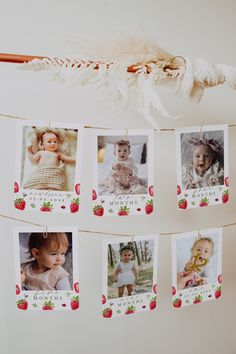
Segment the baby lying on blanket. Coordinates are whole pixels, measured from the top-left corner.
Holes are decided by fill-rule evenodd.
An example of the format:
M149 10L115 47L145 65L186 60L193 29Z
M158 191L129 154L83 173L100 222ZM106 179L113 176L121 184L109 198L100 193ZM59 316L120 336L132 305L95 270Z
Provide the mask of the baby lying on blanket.
M75 160L69 156L59 151L60 145L63 141L63 139L60 135L57 129L49 129L45 128L37 137L38 143L36 148L36 152L32 145L27 147L28 156L31 162L38 164L38 168L29 178L26 182L23 187L26 189L32 189L55 190L63 190L65 182L64 163L75 163ZM41 145L42 150L38 150Z
M137 176L138 171L132 158L129 157L130 153L130 144L128 140L120 140L115 143L114 148L114 158L111 164L109 175L106 180L105 185L106 190L112 193L118 193L122 190L126 190L130 189L130 191L136 188L139 184L139 179Z

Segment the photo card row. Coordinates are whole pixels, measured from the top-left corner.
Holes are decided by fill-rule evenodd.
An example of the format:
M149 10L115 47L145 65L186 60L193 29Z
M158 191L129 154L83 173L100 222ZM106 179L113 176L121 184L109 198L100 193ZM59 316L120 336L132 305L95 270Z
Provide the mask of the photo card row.
M72 227L50 227L46 229L33 227L35 228L20 228L14 229L14 243L16 290L16 305L19 310L77 310L81 307L79 295L81 286L79 279L81 265L79 255L81 251L79 242L78 231ZM159 234L152 235L111 237L103 240L103 251L101 255L101 265L103 274L101 300L101 315L105 318L110 318L147 311L154 310L157 304L159 257ZM222 271L222 228L217 228L172 235L172 301L174 309L210 300L217 299L221 296Z
M80 190L83 167L82 157L91 163L92 173L91 200L91 214L99 217L108 216L151 215L154 210L154 138L152 129L130 129L116 130L92 129L92 152L90 160L83 152L84 126L76 124L51 122L49 123L28 121L18 123L17 131L16 172L14 187L15 196L14 203L16 209L22 211L57 212L78 214L80 210ZM178 210L224 204L229 201L229 169L228 146L228 126L224 125L209 126L176 129L177 195Z

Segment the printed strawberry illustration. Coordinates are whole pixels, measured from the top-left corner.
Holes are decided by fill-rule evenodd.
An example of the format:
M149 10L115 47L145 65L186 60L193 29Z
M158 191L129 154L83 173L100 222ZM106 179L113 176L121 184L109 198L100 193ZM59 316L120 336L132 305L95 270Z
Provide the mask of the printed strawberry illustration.
M172 295L173 297L176 293L176 289L173 285L172 287Z
M201 207L208 206L209 202L208 198L201 198L199 205Z
M149 306L150 310L152 310L156 308L156 296L153 296L150 301Z
M19 286L20 285L16 284L16 295L19 295L21 291Z
M112 309L110 308L105 308L103 311L103 317L106 318L111 318L112 316Z
M73 298L72 296L71 302L70 306L71 304L71 309L74 310L80 309L79 308L79 296L74 296Z
M178 205L180 209L186 209L187 207L187 200L185 199L181 199L178 201Z
M71 201L70 205L70 209L71 213L75 213L79 211L79 198L75 198Z
M79 293L79 282L75 282L77 283L74 283L73 288L74 286L74 291L77 293Z
M173 302L173 306L176 308L180 308L182 305L182 300L180 298L176 298Z
M156 295L157 291L157 284L154 284L153 287L153 291Z
M97 194L95 190L92 190L92 199L93 201L97 199Z
M222 195L222 201L223 203L227 203L229 199L229 191L228 190L224 190L223 194Z
M216 288L215 293L215 298L218 299L221 295L221 286L220 286Z
M106 302L106 296L104 295L102 295L102 304L105 304Z
M99 216L103 216L104 212L104 210L103 206L98 204L99 205L94 206L93 211L94 215Z
M127 206L124 206L123 208L122 206L118 212L118 215L121 216L127 216L129 214L130 210Z
M24 299L20 299L22 300L18 300L17 303L17 307L22 310L27 310L28 306L28 302Z
M76 184L75 187L75 193L78 195L80 195L80 184Z
M145 206L145 210L146 214L151 214L153 211L153 200L151 199L149 200L148 200Z
M135 312L136 310L136 309L133 305L129 305L131 306L128 306L125 312L125 314L131 314Z
M15 198L14 204L16 209L23 210L25 209L26 203L24 199L22 198L17 198L16 200Z
M225 177L225 178L224 182L226 187L229 187L229 177Z
M45 301L43 306L42 309L43 310L53 310L55 306L54 305L51 301Z
M195 298L193 302L193 304L196 304L202 302L202 296L198 295L199 296L195 296Z
M149 190L149 194L152 198L154 195L154 186L149 186L148 192Z
M53 204L52 204L49 202L44 202L40 209L41 211L46 212L51 212L53 208Z
M18 193L19 191L19 186L17 182L14 182L14 193Z
M222 275L220 275L222 274L218 275L218 281L221 285L222 281Z
M180 185L177 185L177 195L180 195L181 193L181 189Z

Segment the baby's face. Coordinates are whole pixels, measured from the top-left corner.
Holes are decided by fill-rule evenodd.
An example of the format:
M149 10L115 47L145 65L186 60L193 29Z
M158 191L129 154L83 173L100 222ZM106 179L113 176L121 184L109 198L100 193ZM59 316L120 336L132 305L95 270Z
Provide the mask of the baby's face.
M48 151L53 152L57 151L58 147L58 140L57 136L53 133L46 133L43 135L43 139L42 143L44 148L44 150Z
M120 145L122 146L116 145L115 150L115 154L118 160L121 161L126 161L128 159L129 155L129 149L128 145Z
M130 250L124 250L121 255L121 259L124 263L128 263L132 258L133 256L133 252Z
M205 240L199 240L195 245L192 250L192 256L197 256L197 255L201 258L203 258L208 260L211 256L213 251L213 247L211 243L209 241Z
M43 247L38 250L37 261L42 268L42 266L45 267L47 269L54 269L64 264L65 260L65 256L67 249L64 247L58 248L60 249L54 249L52 248L48 249Z
M193 165L200 176L202 174L212 165L214 156L213 157L213 153L210 147L206 145L199 145L199 146L195 148L193 155Z

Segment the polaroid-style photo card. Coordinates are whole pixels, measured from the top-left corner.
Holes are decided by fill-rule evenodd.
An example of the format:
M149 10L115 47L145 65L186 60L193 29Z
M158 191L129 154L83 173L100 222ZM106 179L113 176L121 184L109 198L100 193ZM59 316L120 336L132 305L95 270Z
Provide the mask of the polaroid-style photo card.
M79 213L79 202L81 171L81 166L83 131L83 127L73 123L39 122L28 121L26 122L18 122L17 137L16 166L16 175L14 185L14 205L17 210L25 210L45 212L52 212L75 213Z
M147 235L145 236L140 236L120 238L112 238L103 242L103 284L102 307L102 314L104 318L109 318L144 311L156 309L157 277L157 259L159 235Z
M106 131L98 130L94 132L94 167L92 196L93 202L93 213L97 216L122 216L148 214L153 214L153 199L154 195L153 178L153 130L120 130Z
M172 302L174 307L178 308L193 304L216 299L221 296L222 270L222 228L215 228L217 229L212 229L190 232L172 236Z
M76 228L68 227L50 227L46 230L41 228L22 229L14 229L15 268L16 284L16 302L18 309L25 310L79 310L79 296L78 241L78 233Z
M179 209L185 209L203 207L213 205L218 205L227 203L229 199L229 171L228 148L228 125L216 125L214 126L206 126L186 128L176 130L176 149L177 171L177 200Z

